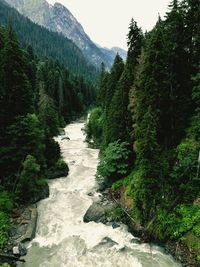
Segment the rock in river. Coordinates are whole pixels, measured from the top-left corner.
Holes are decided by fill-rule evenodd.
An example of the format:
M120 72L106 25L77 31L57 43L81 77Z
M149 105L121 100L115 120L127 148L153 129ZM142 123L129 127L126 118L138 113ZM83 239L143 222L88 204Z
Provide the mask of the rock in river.
M105 207L101 207L103 206L97 203L93 203L89 208L84 216L83 220L85 221L83 222L88 222L92 221L96 222L100 222L104 223L106 219L105 211Z

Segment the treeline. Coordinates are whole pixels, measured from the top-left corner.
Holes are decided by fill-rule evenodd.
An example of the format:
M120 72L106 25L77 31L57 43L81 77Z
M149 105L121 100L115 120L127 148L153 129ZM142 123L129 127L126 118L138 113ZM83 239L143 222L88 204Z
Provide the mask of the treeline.
M200 259L199 241L200 233L200 211L199 206L194 204L200 195L200 179L198 158L200 149L200 26L200 2L196 0L185 0L181 1L173 0L170 6L170 10L166 15L164 20L159 18L153 30L144 34L133 19L129 27L128 42L128 55L125 65L118 55L109 74L103 66L99 80L98 107L92 111L86 130L88 135L88 139L92 138L101 148L101 161L98 168L98 176L106 178L109 184L113 183L115 189L123 185L127 188L126 193L132 200L132 217L142 225L149 236L163 241L170 240L180 240L189 230L193 233L189 243L190 248L194 249Z
M94 66L84 57L81 51L73 42L62 35L58 33L49 31L49 30L34 23L27 18L22 15L16 10L12 8L6 3L2 0L0 0L0 25L7 25L10 20L16 32L20 42L21 46L25 49L30 44L37 53L38 56L47 57L51 57L57 60L66 66L70 72L69 74L72 75L84 76L84 79L94 84L98 74L98 72Z
M94 89L90 84L85 82L82 78L75 76L69 78L69 74L66 68L57 61L46 58L40 58L35 55L31 46L28 46L26 50L21 49L15 32L10 24L9 26L0 28L0 171L0 249L6 241L4 231L8 224L8 214L13 208L23 204L33 203L44 197L48 196L48 187L46 179L68 174L68 167L61 158L60 149L58 143L54 141L53 137L59 134L61 128L73 118L85 110L88 105L95 99Z

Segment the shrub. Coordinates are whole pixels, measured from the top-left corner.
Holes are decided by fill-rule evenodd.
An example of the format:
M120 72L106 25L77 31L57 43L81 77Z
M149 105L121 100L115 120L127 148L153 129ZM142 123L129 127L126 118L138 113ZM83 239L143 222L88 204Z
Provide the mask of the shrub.
M97 177L102 177L110 179L119 179L122 177L127 175L130 170L130 166L129 159L131 152L128 147L130 145L126 142L115 141L115 142L109 144L107 148L103 152L100 158L100 162L97 169Z
M100 145L102 140L103 122L103 112L101 108L96 108L92 110L90 115L89 120L86 125L85 129L87 137L86 136L87 141L93 140L97 145Z
M28 202L41 190L44 185L46 185L46 182L40 171L40 166L41 165L37 164L36 160L33 156L29 155L28 155L25 160L23 164L23 168L21 174L20 172L20 176L16 191L18 197L20 202Z
M0 211L3 211L8 212L12 210L13 206L13 202L10 197L8 193L9 192L3 191L1 192L0 193Z
M191 230L192 230L195 235L198 236L199 232L199 228L198 224L200 220L200 208L194 205L179 205L173 212L169 213L165 211L161 210L158 211L157 218L157 227L155 227L155 229L156 233L159 238L164 240L168 238L176 240L180 238L186 233Z
M69 172L69 168L67 164L64 160L60 159L56 162L55 167L55 169L59 171L64 171L62 172L68 173Z
M6 213L5 213L1 211L0 212L0 248L3 248L7 240L7 235L6 237L5 231L8 229L9 225L9 221L7 216Z

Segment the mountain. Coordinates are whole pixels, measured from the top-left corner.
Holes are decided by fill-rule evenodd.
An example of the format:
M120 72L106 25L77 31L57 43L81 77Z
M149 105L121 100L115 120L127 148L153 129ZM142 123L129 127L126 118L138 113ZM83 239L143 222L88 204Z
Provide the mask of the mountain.
M82 26L76 19L72 14L66 7L59 3L55 3L54 5L50 5L46 0L6 0L8 4L15 8L22 14L30 18L34 22L52 31L62 33L66 37L71 40L80 48L83 53L95 66L99 66L103 61L107 68L110 68L112 65L117 52L112 49L106 49L102 48L95 44L85 32ZM126 54L125 50L122 54ZM119 50L121 54L121 49L119 49Z
M118 47L114 47L110 49L105 47L100 47L99 45L99 47L108 58L112 61L114 61L114 59L117 53L118 54L119 54L121 58L122 58L124 62L126 61L127 53L128 52L123 49Z
M58 60L64 64L68 69L72 73L79 76L84 76L87 80L94 81L97 76L97 71L95 67L88 61L82 53L80 49L70 40L62 35L58 33L49 31L49 30L34 23L30 20L22 15L17 11L2 0L0 0L0 25L6 25L10 19L19 39L21 44L23 48L26 48L30 43L37 55L45 57L51 57ZM20 6L23 2L23 0L15 0L15 7ZM35 0L34 3L42 1L39 0ZM39 14L37 19L41 18ZM30 9L32 8L30 5Z
M124 49L117 47L112 47L111 50L112 51L116 54L118 53L124 61L126 61L127 55L127 51L124 50Z

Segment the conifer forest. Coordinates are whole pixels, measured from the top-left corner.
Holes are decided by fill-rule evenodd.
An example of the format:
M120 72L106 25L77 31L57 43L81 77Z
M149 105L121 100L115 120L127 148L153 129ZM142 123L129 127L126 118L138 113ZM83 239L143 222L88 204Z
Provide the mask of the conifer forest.
M22 15L4 1L0 0L0 267L14 266L23 254L12 253L8 248L13 223L16 214L24 208L50 196L49 180L61 177L70 178L71 164L64 159L71 136L60 139L66 126L89 114L84 124L85 143L95 151L99 149L95 180L99 186L98 193L107 192L107 198L115 204L106 214L115 224L120 223L127 225L131 233L139 238L141 243L152 243L166 248L181 265L165 265L153 263L144 263L140 265L127 263L126 267L200 266L200 0L172 0L164 18L158 17L156 24L151 31L145 33L133 17L127 29L127 42L128 48L126 61L117 53L110 70L103 63L98 67L93 65L73 42L61 34L47 30ZM92 263L80 260L74 267L115 266L111 263ZM49 265L34 263L37 265L18 265L23 266L44 267ZM55 263L49 266L57 267L69 265ZM59 143L66 142L64 151ZM110 254L103 256L108 259Z

